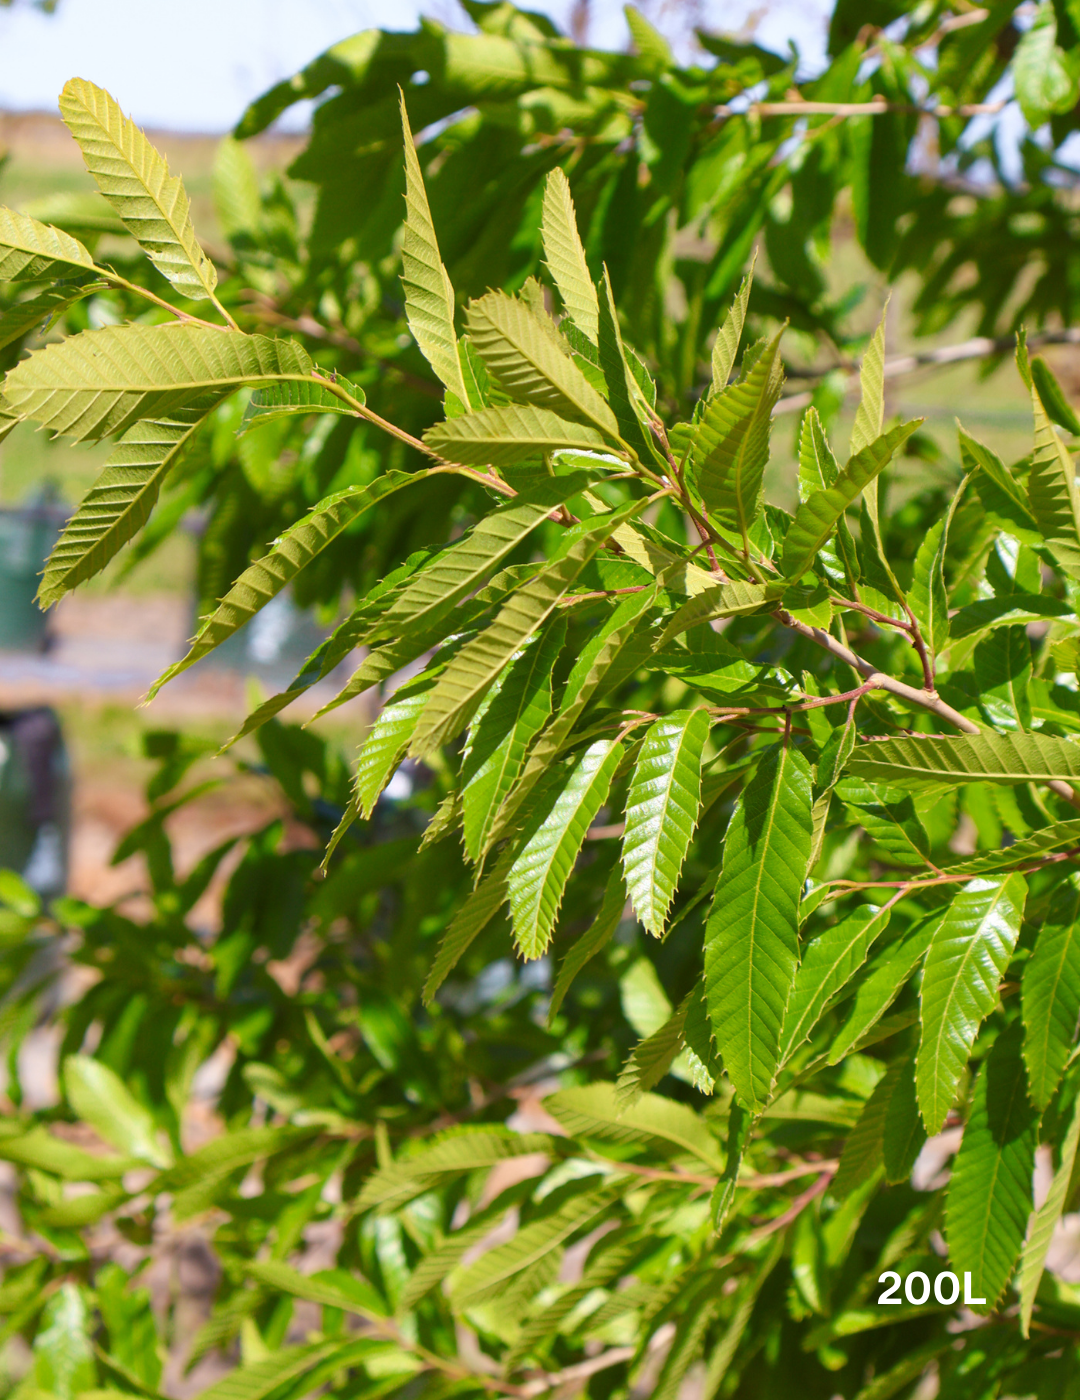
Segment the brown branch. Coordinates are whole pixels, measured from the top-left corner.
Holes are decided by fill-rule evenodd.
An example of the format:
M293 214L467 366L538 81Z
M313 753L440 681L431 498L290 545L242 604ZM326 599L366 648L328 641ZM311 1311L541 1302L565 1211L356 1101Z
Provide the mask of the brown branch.
M779 101L754 103L739 111L726 104L714 108L715 116L725 118L743 115L770 116L803 116L822 115L836 117L854 117L884 115L893 112L941 118L995 115L1001 112L1007 104L1005 100L993 103L961 104L955 107L943 105L932 108L912 103L892 102L882 99L852 103L804 100L800 98Z

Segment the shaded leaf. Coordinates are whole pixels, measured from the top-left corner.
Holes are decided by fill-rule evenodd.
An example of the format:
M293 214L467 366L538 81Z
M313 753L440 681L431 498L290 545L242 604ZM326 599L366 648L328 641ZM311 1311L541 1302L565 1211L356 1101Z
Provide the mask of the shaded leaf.
M1023 1051L1031 1100L1040 1110L1048 1107L1075 1043L1080 1010L1080 886L1075 875L1055 889L1032 953L1024 969L1022 984L1022 1016L1025 1029Z
M993 1309L1006 1286L1023 1243L1032 1203L1032 1175L1040 1114L1028 1102L1018 1025L999 1035L976 1081L970 1114L948 1188L946 1202L946 1235L951 1261L957 1273L971 1272L971 1296L985 1298L987 1308Z
M1029 1334L1031 1316L1053 1234L1065 1207L1072 1179L1080 1137L1080 1101L1073 1105L1068 1128L1061 1145L1059 1163L1044 1201L1030 1218L1019 1269L1017 1288L1020 1299L1021 1330L1026 1338Z

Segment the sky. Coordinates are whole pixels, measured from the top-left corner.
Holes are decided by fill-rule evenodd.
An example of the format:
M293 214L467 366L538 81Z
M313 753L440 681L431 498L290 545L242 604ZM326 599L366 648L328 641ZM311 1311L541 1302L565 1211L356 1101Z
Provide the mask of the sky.
M336 41L365 28L413 29L419 12L465 31L473 27L455 0L224 0L61 0L54 15L46 15L28 0L15 0L10 8L0 8L0 111L55 110L58 92L69 77L80 76L108 89L139 124L164 129L223 133L235 123L249 101L283 78L287 78ZM736 32L753 26L757 41L782 52L793 37L810 68L821 62L830 0L645 0L641 8L684 49L695 22L715 31ZM587 0L590 43L620 49L628 42L626 25L619 0ZM576 0L523 0L522 7L546 11L566 33ZM286 125L303 125L308 110L295 108Z

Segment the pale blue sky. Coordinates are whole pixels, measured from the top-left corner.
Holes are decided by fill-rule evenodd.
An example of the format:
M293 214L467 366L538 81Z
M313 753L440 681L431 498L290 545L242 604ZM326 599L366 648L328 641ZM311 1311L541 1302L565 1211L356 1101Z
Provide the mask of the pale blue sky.
M216 0L62 0L55 15L45 16L26 0L16 0L13 8L0 8L0 110L55 110L57 94L68 77L81 76L107 88L140 124L164 128L214 132L228 130L250 100L343 37L369 27L414 29L418 11L463 30L472 27L455 0ZM821 58L830 0L646 0L642 7L665 31L684 38L696 23L718 31L738 31L752 18L758 40L782 52L790 35L811 65ZM626 44L626 28L619 0L590 0L590 42L619 49ZM526 0L522 7L544 10L565 30L575 0Z

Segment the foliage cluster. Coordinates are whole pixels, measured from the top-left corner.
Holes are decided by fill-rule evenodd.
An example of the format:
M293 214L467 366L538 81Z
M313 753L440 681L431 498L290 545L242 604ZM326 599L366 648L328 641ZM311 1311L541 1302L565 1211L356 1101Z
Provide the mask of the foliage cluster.
M222 213L233 251L223 281L193 232L182 182L104 91L72 79L60 107L109 208L53 222L0 210L5 432L25 423L118 447L48 561L45 602L167 534L194 501L210 501L200 633L163 683L224 641L287 585L305 599L344 600L344 619L292 682L243 724L318 849L286 849L278 823L245 842L215 934L191 928L190 913L233 842L179 878L164 833L200 748L180 735L152 735L151 813L119 853L145 852L155 889L149 922L62 901L48 911L4 876L4 1023L15 1112L1 1125L0 1157L15 1166L27 1256L5 1269L0 1309L33 1351L17 1393L158 1395L170 1324L116 1252L143 1262L194 1221L212 1230L223 1282L194 1358L239 1341L239 1362L213 1400L334 1394L677 1395L688 1378L711 1395L905 1396L936 1366L942 1396L1065 1395L1076 1386L1080 1293L1045 1267L1056 1223L1076 1200L1080 1007L1079 498L1066 435L1080 426L1049 366L1018 340L1017 366L1033 406L1033 452L1009 465L960 427L958 476L905 499L901 463L920 425L886 421L884 324L865 349L853 438L838 459L817 405L803 415L791 511L763 500L772 423L784 381L781 316L849 351L819 263L837 195L850 185L860 240L883 270L918 264L935 326L975 301L994 331L1024 262L994 255L994 218L1013 251L1073 217L1043 163L1027 190L991 192L961 216L948 183L910 173L918 112L936 110L942 157L971 170L966 115L1010 72L1026 111L1065 142L1076 96L1069 12L1044 5L1026 30L1011 4L965 13L879 4L868 32L864 6L839 5L828 74L789 99L795 69L761 50L714 41L716 68L683 70L636 15L634 57L580 51L509 5L472 6L481 34L358 35L254 107L239 135L335 84L294 173L319 185L313 225L303 236L284 183L260 193L236 141L221 151ZM361 647L361 662L332 704L398 679L351 767L279 713ZM67 956L98 978L65 1013L60 1106L20 1111L17 1055ZM970 1274L969 1300L879 1305L881 1273ZM200 1067L227 1060L218 1136L194 1149L184 1134ZM1069 313L1069 278L1047 274L1025 306ZM940 278L979 249L979 274L949 301ZM911 1176L928 1135L953 1169ZM29 333L58 315L66 332L22 357ZM331 1268L303 1268L317 1232L334 1245ZM760 233L770 282L741 275ZM108 1152L72 1141L71 1123L92 1129ZM451 119L417 149L410 131ZM1051 1170L1035 1207L1036 1156Z

